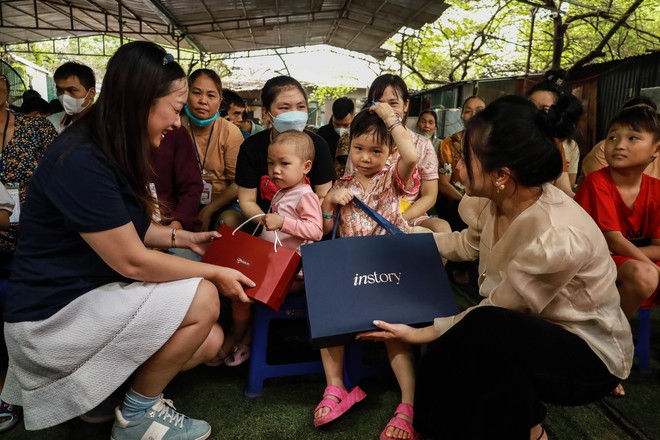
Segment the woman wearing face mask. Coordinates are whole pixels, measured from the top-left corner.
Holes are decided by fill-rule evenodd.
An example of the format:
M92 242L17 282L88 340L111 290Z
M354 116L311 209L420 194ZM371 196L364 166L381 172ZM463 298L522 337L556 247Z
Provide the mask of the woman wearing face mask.
M241 210L247 218L268 212L272 197L278 189L268 179L267 151L269 143L283 132L288 130L303 131L307 123L308 114L307 97L303 88L297 80L288 76L278 76L267 81L262 90L261 97L263 106L262 120L270 122L272 127L249 137L241 145L236 168L236 182ZM326 142L319 136L311 132L305 131L314 141L315 155L311 171L307 175L316 194L321 201L330 188L335 177L333 162Z
M430 140L437 154L438 150L440 139L436 136L437 122L437 116L435 112L431 110L425 110L420 113L416 126L417 131L421 136L426 138Z
M202 230L216 230L219 222L235 227L244 221L237 202L237 188L234 181L238 151L244 138L238 127L225 119L219 117L219 110L222 99L222 85L219 76L211 69L198 69L189 76L189 94L182 118L182 124L189 132L195 145L196 157L204 187L200 202L202 206L198 216L202 223Z

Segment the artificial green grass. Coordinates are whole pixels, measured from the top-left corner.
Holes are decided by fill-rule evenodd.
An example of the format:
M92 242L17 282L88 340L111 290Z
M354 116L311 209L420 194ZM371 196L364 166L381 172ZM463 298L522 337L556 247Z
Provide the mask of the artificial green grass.
M166 397L173 399L178 409L191 416L209 421L214 429L211 439L251 440L322 439L330 440L361 439L377 439L399 401L399 392L395 380L389 376L368 378L360 384L369 396L344 416L323 429L315 429L312 424L312 413L321 396L326 383L321 375L266 380L263 395L254 399L245 399L244 394L247 377L247 364L234 368L212 368L201 366L191 371L179 374L166 390ZM660 421L657 410L660 399L660 382L657 375L660 361L660 308L651 312L652 374L641 374L634 370L629 379L624 382L627 395L621 398L608 397L594 404L577 407L560 407L548 405L548 415L544 424L551 440L633 440L660 439ZM26 432L22 425L3 435L3 439L12 440L42 439L47 440L109 439L112 424L88 425L76 419L65 424L42 431ZM474 295L459 290L458 303L464 307L474 301ZM474 422L479 423L479 409L474 408ZM631 324L636 330L636 320Z

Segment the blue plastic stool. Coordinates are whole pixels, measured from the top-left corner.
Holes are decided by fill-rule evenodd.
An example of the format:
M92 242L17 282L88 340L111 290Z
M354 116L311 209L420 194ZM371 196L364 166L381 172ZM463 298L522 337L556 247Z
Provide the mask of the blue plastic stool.
M344 360L344 383L346 388L350 389L359 384L364 378L378 375L393 374L389 361L381 362L376 362L364 363L365 358L364 345L369 343L367 342L354 341L346 346Z
M248 377L248 384L244 395L249 398L255 398L262 394L264 380L268 378L315 374L323 374L324 370L321 361L313 361L279 364L271 364L267 363L268 339L271 321L279 319L306 319L306 299L304 294L289 294L277 313L263 304L255 304L253 310L253 335ZM344 378L345 386L349 389L358 384L363 378L392 371L388 362L364 363L363 342L356 341L346 346L344 361Z
M283 364L268 364L267 359L268 338L271 321L275 319L306 319L306 300L304 294L289 294L277 313L263 304L255 304L253 308L253 335L247 387L245 394L247 398L259 397L263 391L263 382L267 378L324 373L321 361L312 361Z
M638 329L637 342L634 348L634 354L637 359L639 372L644 373L648 373L651 371L650 366L650 308L640 308L638 312Z

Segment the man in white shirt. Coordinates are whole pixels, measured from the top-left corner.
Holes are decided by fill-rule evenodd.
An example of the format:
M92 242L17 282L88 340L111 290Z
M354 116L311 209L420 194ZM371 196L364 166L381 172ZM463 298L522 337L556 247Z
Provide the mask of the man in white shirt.
M77 120L90 109L93 103L96 92L96 82L93 70L89 66L74 62L67 62L58 67L54 74L54 79L56 86L56 94L65 111L55 113L47 118L54 126L59 134L73 122Z

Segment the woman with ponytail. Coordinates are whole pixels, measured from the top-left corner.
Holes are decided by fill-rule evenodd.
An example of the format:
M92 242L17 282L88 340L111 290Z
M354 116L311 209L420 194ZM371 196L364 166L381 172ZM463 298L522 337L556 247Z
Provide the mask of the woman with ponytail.
M562 172L562 157L554 141L576 117L566 110L572 97L560 98L554 114L541 111L523 97L507 96L494 101L467 123L463 147L463 161L458 165L467 192L458 209L468 228L460 232L434 234L439 251L450 260L479 260L481 303L451 317L437 318L432 326L419 329L376 321L380 330L359 335L360 339L395 340L418 344L431 343L420 361L415 397L414 428L425 437L475 439L479 438L548 439L541 423L545 415L544 402L560 405L582 405L605 397L631 370L633 350L630 327L621 309L616 284L616 272L605 241L596 224L569 196L549 183Z
M9 368L1 399L23 407L26 430L39 430L63 423L77 416L115 419L110 438L117 440L156 438L163 440L201 440L210 437L212 427L203 420L192 419L176 411L171 400L163 398L164 387L179 373L211 359L222 345L224 334L218 323L219 293L241 302L249 302L242 286L256 285L237 270L179 258L157 250L167 248L186 248L202 255L212 239L220 237L217 232L193 232L166 227L151 221L157 204L148 187L153 178L150 167L150 154L168 134L181 126L180 115L189 93L184 71L163 48L151 42L137 41L122 45L108 62L99 101L75 124L66 130L47 150L33 176L21 216L18 247L15 254L4 311L6 341L9 353ZM130 384L123 401L112 414L101 414L112 396L124 383Z

